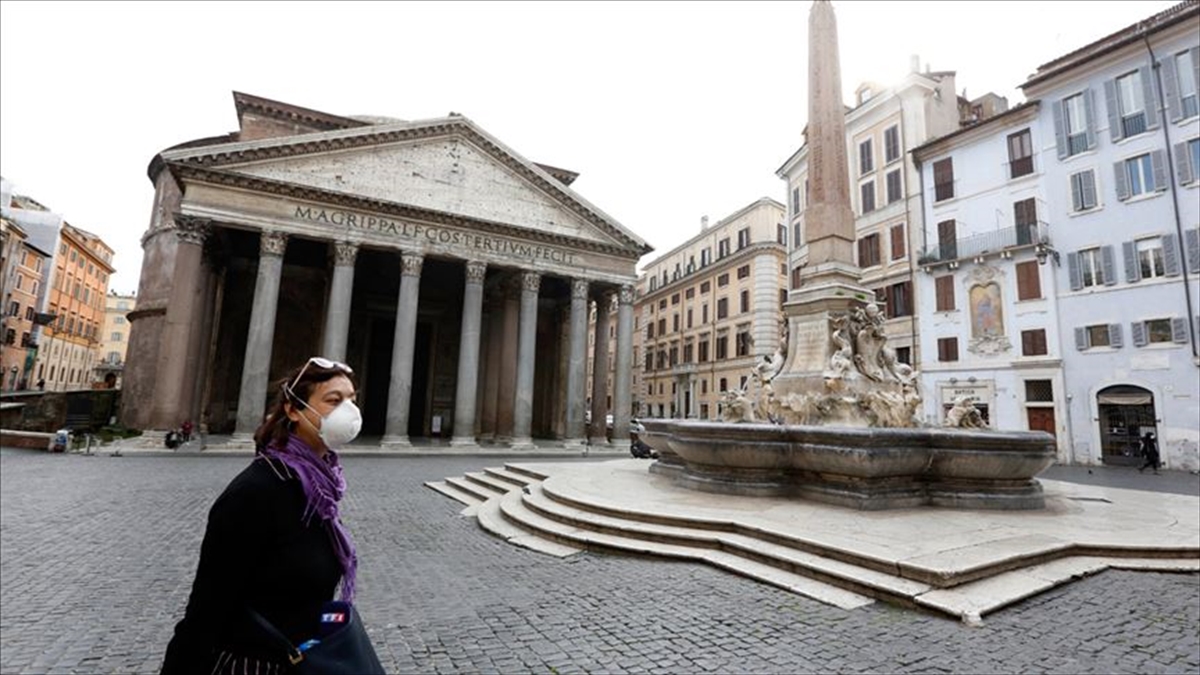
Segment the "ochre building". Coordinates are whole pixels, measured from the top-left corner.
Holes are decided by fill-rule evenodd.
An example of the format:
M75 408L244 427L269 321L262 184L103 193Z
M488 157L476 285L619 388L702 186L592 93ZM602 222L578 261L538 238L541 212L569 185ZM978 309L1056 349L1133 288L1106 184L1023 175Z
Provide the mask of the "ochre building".
M587 361L589 302L616 306L615 426L628 437L635 262L650 249L645 242L568 187L577 174L529 161L462 115L412 122L376 117L342 117L235 92L240 131L174 146L155 157L148 172L157 189L149 228L143 238L144 258L124 377L123 423L134 428L164 430L193 419L211 434L232 434L232 445L247 443L285 371L317 354L349 363L358 380L365 435L379 437L384 448L407 448L414 438L440 437L465 446L482 440L529 448L537 437L584 443Z

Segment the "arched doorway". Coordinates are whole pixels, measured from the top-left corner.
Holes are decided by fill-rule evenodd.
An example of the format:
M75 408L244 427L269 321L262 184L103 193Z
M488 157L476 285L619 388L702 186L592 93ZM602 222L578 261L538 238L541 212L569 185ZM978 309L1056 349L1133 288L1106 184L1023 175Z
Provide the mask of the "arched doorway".
M1152 393L1144 388L1131 385L1113 385L1097 393L1102 459L1105 464L1122 465L1132 465L1139 462L1139 439L1146 431L1153 431L1157 435L1155 408Z

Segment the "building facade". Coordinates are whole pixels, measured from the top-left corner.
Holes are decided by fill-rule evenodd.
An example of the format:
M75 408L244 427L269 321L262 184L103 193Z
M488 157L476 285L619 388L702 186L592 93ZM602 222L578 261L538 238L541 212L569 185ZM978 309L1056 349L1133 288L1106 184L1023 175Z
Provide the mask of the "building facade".
M127 315L136 308L136 294L120 294L111 290L105 297L105 308L104 321L99 335L100 339L97 349L97 358L94 368L96 381L106 388L120 388L129 339L130 327Z
M952 133L966 124L1003 110L1007 102L991 93L971 102L955 94L955 73L951 71L918 71L918 59L914 56L909 74L897 85L886 87L867 82L855 89L855 106L847 110L845 117L848 177L857 234L857 261L862 273L862 285L874 291L886 314L885 330L900 362L917 365L921 331L914 293L915 255L922 243L922 185L910 151L930 139ZM788 261L790 289L795 290L802 286L809 261L804 215L809 201L807 140L775 173L786 182L787 218L791 233Z
M1200 467L1200 360L1197 338L1200 297L1200 106L1200 4L1190 0L1041 66L1021 87L1029 99L1039 101L1034 148L1040 163L1048 223L1053 237L1058 316L1072 462L1126 464L1139 461L1137 439L1147 432L1155 432L1167 467L1193 469Z
M786 207L765 196L710 226L705 217L699 234L644 266L636 308L640 332L640 383L641 414L646 417L720 419L722 391L745 388L750 371L760 357L772 355L780 345L781 307L787 287L786 260L788 230L785 225Z
M38 381L34 377L37 352L36 322L39 300L42 295L42 276L49 256L30 242L28 235L16 222L0 216L0 230L3 236L3 289L4 309L2 331L3 341L0 345L0 388L9 391L32 389Z
M584 442L587 361L605 362L607 354L587 353L589 302L599 301L602 321L615 324L614 423L627 436L635 267L648 245L569 187L577 174L527 160L462 115L412 122L384 118L344 117L235 92L239 131L183 144L158 154L149 168L157 192L143 246L145 253L125 370L123 422L133 428L165 430L191 418L213 433L233 433L234 445L244 443L261 421L276 380L315 353L346 362L355 369L366 435L382 436L383 447L405 448L417 437L448 437L453 444L471 445L483 440L530 448L535 437Z
M972 395L986 423L992 428L1040 430L1056 435L1060 462L1070 460L1057 305L1056 277L1050 262L1056 228L1048 222L1044 155L1036 150L1045 146L1044 129L1038 124L1040 105L1035 100L921 146L912 151L925 189L923 246L917 256L916 292L922 328L921 367L925 420L940 425L957 398Z

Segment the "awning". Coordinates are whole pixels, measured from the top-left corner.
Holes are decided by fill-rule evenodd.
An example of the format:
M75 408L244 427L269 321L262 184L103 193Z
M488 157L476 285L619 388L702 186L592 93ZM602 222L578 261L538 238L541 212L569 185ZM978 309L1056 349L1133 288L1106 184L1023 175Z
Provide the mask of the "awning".
M1098 394L1098 403L1102 405L1150 405L1153 401L1153 396L1148 392L1139 393L1125 392L1120 392L1110 393L1102 392Z

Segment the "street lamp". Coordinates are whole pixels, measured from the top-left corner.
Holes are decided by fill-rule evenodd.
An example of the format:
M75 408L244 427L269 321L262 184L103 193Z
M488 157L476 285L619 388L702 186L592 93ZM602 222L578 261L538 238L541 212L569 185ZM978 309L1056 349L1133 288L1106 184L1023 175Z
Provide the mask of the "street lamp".
M1052 258L1056 266L1061 266L1060 253L1047 242L1041 242L1036 245L1035 250L1035 255L1039 265L1045 265L1048 258Z

